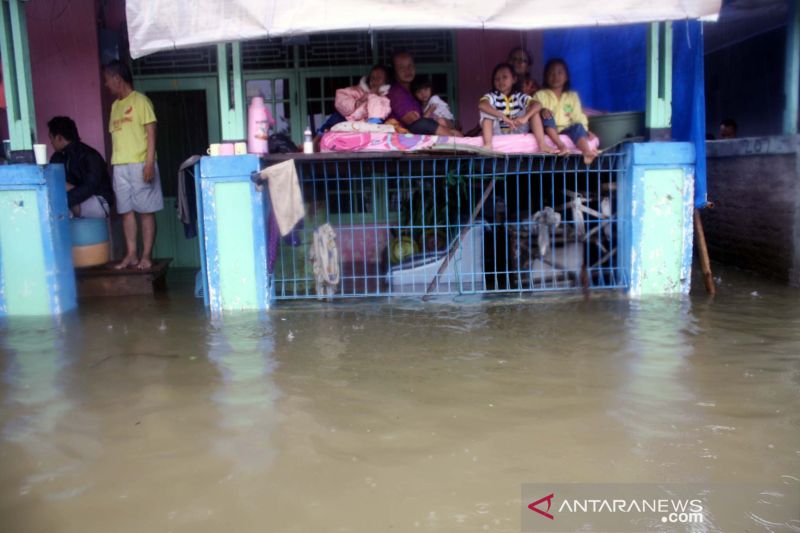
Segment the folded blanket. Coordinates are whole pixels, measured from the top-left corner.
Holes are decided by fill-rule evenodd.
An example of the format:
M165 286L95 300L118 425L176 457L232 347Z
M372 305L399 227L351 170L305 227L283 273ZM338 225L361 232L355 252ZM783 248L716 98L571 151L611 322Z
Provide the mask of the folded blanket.
M338 123L332 127L330 131L335 132L363 132L386 133L395 133L395 129L394 126L387 124L376 124L363 121L347 121Z

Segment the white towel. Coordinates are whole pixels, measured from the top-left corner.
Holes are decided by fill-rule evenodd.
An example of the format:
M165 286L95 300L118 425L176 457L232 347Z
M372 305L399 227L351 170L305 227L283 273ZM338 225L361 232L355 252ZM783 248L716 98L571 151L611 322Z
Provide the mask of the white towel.
M305 215L305 210L297 173L293 160L288 160L281 163L270 166L261 171L261 177L267 179L271 205L282 236L286 236Z

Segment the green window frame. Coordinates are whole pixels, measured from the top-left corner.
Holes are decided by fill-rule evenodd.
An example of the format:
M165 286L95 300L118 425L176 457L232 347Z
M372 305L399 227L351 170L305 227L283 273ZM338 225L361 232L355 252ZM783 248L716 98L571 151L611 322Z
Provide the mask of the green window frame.
M265 99L278 123L273 132L289 130L292 140L299 145L305 127L310 126L309 117L315 116L314 125L317 129L331 112L337 88L355 84L375 64L380 62L389 66L392 52L400 48L407 49L418 58L416 65L418 75L430 77L436 85L437 93L449 103L454 114L458 116L456 40L453 31L418 31L414 32L342 32L273 40L242 42L242 99L245 105L241 112L246 123L247 106L258 82L266 83ZM220 102L219 88L213 88L217 78L209 75L218 69L213 46L198 49L163 52L134 61L135 81L144 89L154 86L194 84L200 79L209 92L207 102ZM209 137L215 141L221 138L220 109L209 110ZM277 90L277 80L287 80L288 90Z

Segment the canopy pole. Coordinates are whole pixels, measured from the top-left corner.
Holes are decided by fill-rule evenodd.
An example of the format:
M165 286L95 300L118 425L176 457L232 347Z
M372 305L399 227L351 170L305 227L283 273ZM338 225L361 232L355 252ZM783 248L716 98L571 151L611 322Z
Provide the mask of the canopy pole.
M228 64L228 44L217 44L217 60L220 114L223 141L238 141L246 139L245 117L243 91L243 82L241 58L241 47L239 42L231 43L231 57L232 67L229 73Z
M673 53L672 22L657 22L650 24L647 37L646 121L646 126L649 140L671 140L672 84L672 59Z
M36 133L34 103L33 97L27 31L24 10L21 0L0 0L0 54L2 58L2 70L6 96L7 114L11 150L31 150Z
M798 6L798 0L790 0L790 16L787 24L785 70L784 88L785 102L783 120L783 133L792 135L798 133L798 107L800 103L800 10Z

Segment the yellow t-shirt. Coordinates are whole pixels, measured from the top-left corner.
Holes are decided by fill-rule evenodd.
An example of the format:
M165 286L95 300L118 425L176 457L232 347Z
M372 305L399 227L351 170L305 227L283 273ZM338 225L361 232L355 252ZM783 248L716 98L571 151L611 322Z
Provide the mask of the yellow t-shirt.
M144 125L156 122L156 119L151 101L144 95L134 90L125 98L116 100L112 105L109 123L109 129L112 139L112 165L145 162L147 153L147 133Z
M588 119L582 110L580 99L577 92L571 91L563 92L560 99L556 97L555 93L549 89L543 89L538 91L533 95L533 99L541 104L543 108L550 110L555 120L558 132L574 124L582 124L588 131Z

